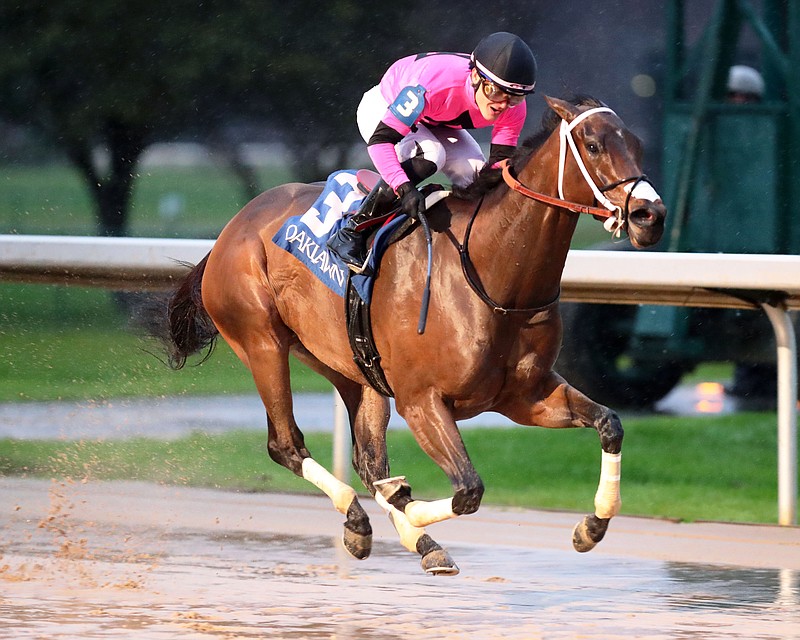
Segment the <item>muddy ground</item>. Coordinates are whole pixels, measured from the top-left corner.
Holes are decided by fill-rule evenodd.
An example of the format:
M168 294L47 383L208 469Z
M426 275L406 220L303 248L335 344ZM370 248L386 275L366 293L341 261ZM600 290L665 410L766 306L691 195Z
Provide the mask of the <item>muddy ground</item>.
M462 571L455 577L430 577L421 571L417 557L402 549L387 519L371 500L365 504L372 518L376 541L371 558L361 562L347 558L339 543L342 518L323 497L235 493L131 483L53 482L0 478L0 639L110 638L181 639L284 638L290 639L497 638L800 638L800 528L703 523L683 524L618 516L601 546L586 555L572 551L569 536L579 514L482 508L478 514L432 526L428 532L450 551Z

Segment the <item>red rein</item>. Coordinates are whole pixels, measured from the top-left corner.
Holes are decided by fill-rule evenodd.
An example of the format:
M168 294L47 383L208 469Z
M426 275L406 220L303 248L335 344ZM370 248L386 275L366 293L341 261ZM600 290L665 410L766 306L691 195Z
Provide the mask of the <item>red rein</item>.
M503 177L507 185L512 189L530 198L546 204L566 209L574 212L609 218L615 217L615 213L608 210L608 209L584 205L564 200L533 191L525 186L511 174L510 167L510 159L505 159L497 165L502 169Z

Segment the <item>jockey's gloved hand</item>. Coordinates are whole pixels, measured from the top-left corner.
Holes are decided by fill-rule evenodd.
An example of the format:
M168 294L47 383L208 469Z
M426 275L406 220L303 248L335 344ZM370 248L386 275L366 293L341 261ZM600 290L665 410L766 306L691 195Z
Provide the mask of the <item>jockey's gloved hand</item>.
M396 192L400 198L401 206L402 211L410 217L416 219L419 215L425 211L425 196L415 187L413 183L409 181L397 187Z

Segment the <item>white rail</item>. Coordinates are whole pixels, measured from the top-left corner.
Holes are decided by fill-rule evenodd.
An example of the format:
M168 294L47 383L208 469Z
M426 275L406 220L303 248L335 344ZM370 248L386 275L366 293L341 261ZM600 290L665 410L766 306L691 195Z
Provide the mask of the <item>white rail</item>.
M795 333L786 311L800 309L800 256L604 251L572 250L569 254L562 280L562 299L568 301L625 304L657 304L704 307L763 308L772 323L776 337L778 372L778 482L779 524L794 525L797 520L797 362ZM0 235L0 280L76 284L128 289L163 289L175 283L186 271L186 263L197 263L212 247L214 241L148 238L116 238ZM339 467L344 467L341 454L336 455ZM336 441L347 442L348 438L336 437Z
M606 251L574 250L569 253L562 280L562 298L567 301L743 308L758 307L757 303L740 300L732 294L740 293L757 297L764 292L778 292L787 309L800 309L800 256ZM213 240L199 240L148 238L106 238L75 236L0 235L0 279L117 287L133 289L168 287L187 270L183 263L196 263L213 247Z

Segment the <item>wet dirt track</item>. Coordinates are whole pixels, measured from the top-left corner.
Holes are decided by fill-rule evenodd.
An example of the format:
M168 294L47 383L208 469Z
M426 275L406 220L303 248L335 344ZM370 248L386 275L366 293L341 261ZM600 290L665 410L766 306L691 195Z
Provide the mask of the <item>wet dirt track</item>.
M393 638L800 638L800 530L791 527L684 524L625 517L615 518L606 540L588 555L571 551L570 536L577 514L481 508L479 514L429 527L429 533L450 551L463 572L454 578L423 575L417 558L400 547L389 523L372 501L365 503L376 533L372 557L361 562L347 558L339 544L342 518L324 497L242 494L128 483L60 483L0 478L0 638L226 638L388 639Z

